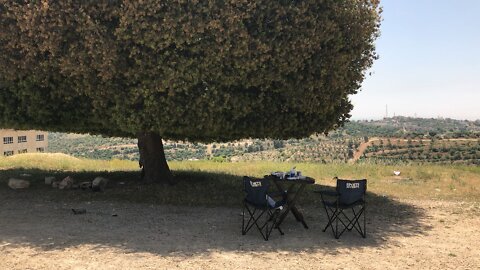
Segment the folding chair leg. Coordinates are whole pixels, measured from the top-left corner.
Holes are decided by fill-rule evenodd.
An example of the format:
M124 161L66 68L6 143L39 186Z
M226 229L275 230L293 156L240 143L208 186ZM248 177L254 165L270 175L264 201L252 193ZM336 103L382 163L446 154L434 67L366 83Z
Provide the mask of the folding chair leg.
M263 216L266 211L261 212L259 216L258 214L258 217L255 217L255 215L257 211L254 207L253 212L252 212L248 205L245 205L245 209L246 209L250 216L250 217L246 225L243 226L242 230L242 234L244 235L255 225L259 230L262 234L264 233L261 232L264 226L260 227L258 224L258 220Z
M366 227L366 222L365 207L363 206L357 214L354 210L353 212L354 214L354 218L350 221L349 226L349 230L352 230L354 227L358 233L364 238L366 238L366 231L365 233ZM360 222L360 219L363 215L363 229ZM350 226L351 224L351 228Z
M265 231L264 240L267 241L268 241L268 239L273 228L273 225L272 228L269 229L268 222L265 227Z
M264 239L264 240L268 241L270 235L273 229L277 228L282 235L284 234L277 225L276 218L277 218L276 213L272 213L271 210L267 210L259 211L255 208L251 209L245 202L242 212L242 235L244 235L255 225ZM264 217L267 212L267 216L264 224L260 226L258 222ZM249 220L245 223L245 208L250 216ZM273 225L268 226L270 222ZM257 216L257 212L260 212L258 215Z
M244 204L242 215L242 235L245 235L250 229L253 225L252 221L254 221L255 210L253 213L252 213L246 204ZM245 225L245 209L247 209L247 210L250 215L248 222Z
M272 218L273 226L273 227L277 229L281 235L284 235L284 233L281 229L279 225L277 220L279 216L279 210L275 210L274 214L273 212L274 217Z
M335 211L327 209L327 208L328 207L324 206L326 213L327 214L328 222L324 229L323 230L324 233L328 228L328 227L332 225L333 221L334 221L333 218L335 215L337 211L337 209L335 209ZM332 216L329 215L329 212L333 213L332 214Z
M344 221L340 218L340 215L345 215L342 209L339 209L335 208L335 210L326 210L329 221L323 230L324 233L328 228L329 227L331 227L332 233L337 239L339 238L341 234L343 234L344 231L347 226ZM339 233L338 225L339 222L345 227L343 231ZM329 213L330 211L331 215ZM335 224L332 223L336 222L335 223Z
M363 229L363 233L362 237L365 238L366 238L366 202L364 205L363 221L364 225Z
M354 229L364 238L366 238L366 221L365 206L361 206L363 207L357 212L352 208L353 217L350 218L345 212L338 213L337 217L337 223L340 222L344 227L342 231L338 233L338 227L336 227L336 232L334 233L336 237L340 237L346 230L350 231ZM347 221L348 219L348 224L345 224L340 216L340 213ZM360 217L361 219L363 215L363 228L360 222Z
M335 219L336 221L335 231L334 234L336 239L339 239L340 235L338 235L338 223L339 219L338 214Z
M244 207L242 209L242 235L245 235L246 234L245 227L245 204Z
M277 222L278 214L279 213L277 209L273 212L269 210L268 211L269 216L268 218L264 226L265 226L265 235L261 234L263 235L265 240L268 241L270 235L273 230L273 229L277 229L280 233L282 235L284 235L283 231L282 231ZM271 226L267 225L270 223L268 222L271 222Z
M268 241L270 235L273 229L277 229L281 235L285 235L284 234L279 225L279 221L278 219L280 211L278 209L273 211L269 209L262 210L254 207L249 207L248 203L244 203L242 211L242 235L245 235L254 225L258 229L265 241ZM245 221L245 216L248 212L249 216L248 221ZM266 219L262 219L263 216ZM258 222L263 221L260 223ZM265 223L262 222L265 221Z
M358 216L354 225L358 225L353 227L355 227L355 228L360 234L363 238L366 238L366 206L364 205L360 211ZM362 226L360 224L360 216L363 216L363 229Z
M355 230L359 232L363 238L366 238L366 222L365 205L358 212L351 208L354 217L350 218L343 209L337 209L329 208L325 207L326 213L327 213L328 221L327 225L324 227L323 232L324 232L330 227L335 238L338 239L346 230L350 231L355 228ZM361 226L360 219L363 215L363 227ZM343 229L339 228L339 224L343 225Z
M347 226L348 231L350 231L354 228L355 224L355 222L350 221L349 224L348 228ZM352 208L353 216L354 214L354 220L357 215L357 213L356 213L354 208ZM350 225L351 223L351 227Z

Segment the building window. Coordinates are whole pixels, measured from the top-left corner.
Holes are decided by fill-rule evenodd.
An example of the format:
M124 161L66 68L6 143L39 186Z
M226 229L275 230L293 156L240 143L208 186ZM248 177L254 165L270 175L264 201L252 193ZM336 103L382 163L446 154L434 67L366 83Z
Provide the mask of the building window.
M36 151L40 153L42 153L46 150L42 147L38 147L40 148L36 148Z
M36 136L36 141L44 141L44 134L39 134L37 135Z
M15 153L13 151L4 151L4 156L11 156Z
M18 154L20 154L27 153L27 149L20 149L22 150L18 150Z
M3 143L6 144L13 144L13 137L3 137Z
M18 143L22 143L27 142L27 136L18 136Z

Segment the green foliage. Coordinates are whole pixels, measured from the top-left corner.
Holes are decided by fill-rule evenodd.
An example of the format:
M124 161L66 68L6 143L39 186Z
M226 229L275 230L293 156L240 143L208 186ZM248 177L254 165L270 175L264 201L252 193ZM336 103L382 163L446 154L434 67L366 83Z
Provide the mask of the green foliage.
M374 42L379 33L380 11L377 0L237 1L119 1L65 1L0 1L0 128L37 129L133 137L139 131L153 131L168 139L196 141L224 141L249 137L258 138L279 138L304 137L316 132L325 132L342 124L348 117L352 107L348 96L357 92L364 77L364 72L375 58Z

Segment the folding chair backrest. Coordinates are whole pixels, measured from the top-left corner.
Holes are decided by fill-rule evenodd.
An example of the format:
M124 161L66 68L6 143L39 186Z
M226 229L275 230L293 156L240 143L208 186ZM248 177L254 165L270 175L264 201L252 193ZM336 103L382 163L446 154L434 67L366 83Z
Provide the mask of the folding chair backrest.
M339 200L338 198L340 204L348 205L353 203L363 198L364 194L366 193L367 183L367 179L357 180L349 180L337 179L337 185L336 189L339 194Z
M270 183L268 179L263 179L253 178L245 176L243 179L244 183L244 190L246 193L246 200L251 203L260 206L266 206L267 204L267 199L266 195L269 188Z

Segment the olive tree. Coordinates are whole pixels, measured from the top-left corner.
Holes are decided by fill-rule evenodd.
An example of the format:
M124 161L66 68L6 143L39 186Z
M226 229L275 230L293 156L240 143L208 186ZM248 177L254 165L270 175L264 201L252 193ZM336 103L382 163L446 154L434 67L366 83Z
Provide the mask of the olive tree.
M247 138L266 138L281 139L306 136L331 130L341 125L349 118L352 105L348 97L358 91L368 69L376 57L374 43L379 33L380 11L378 0L240 0L163 0L141 1L133 0L63 1L35 0L0 0L0 127L98 134L109 136L137 137L146 181L173 182L164 154L162 139L202 142L225 141Z

